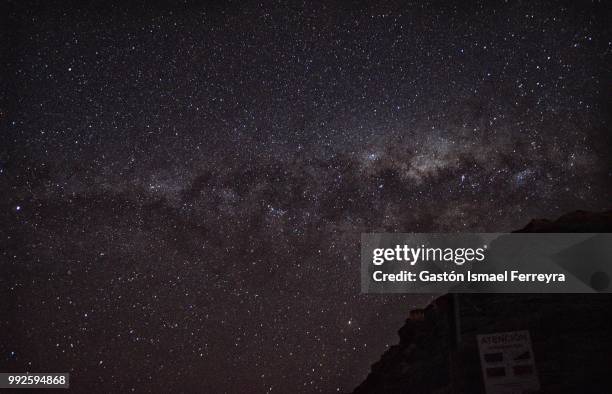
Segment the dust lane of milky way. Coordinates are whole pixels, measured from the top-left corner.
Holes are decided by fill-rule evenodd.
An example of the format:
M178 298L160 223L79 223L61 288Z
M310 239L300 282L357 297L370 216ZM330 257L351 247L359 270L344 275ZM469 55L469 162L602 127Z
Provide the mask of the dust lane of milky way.
M604 210L611 200L610 66L611 40L609 7L599 2L514 3L388 2L383 5L329 2L324 5L295 2L142 5L9 1L2 26L4 62L0 144L1 318L0 371L68 371L94 391L154 390L160 387L217 392L348 392L366 376L370 366L391 343L410 308L428 302L425 296L363 296L359 290L359 236L361 232L505 231L520 228L534 217L554 218L575 209Z

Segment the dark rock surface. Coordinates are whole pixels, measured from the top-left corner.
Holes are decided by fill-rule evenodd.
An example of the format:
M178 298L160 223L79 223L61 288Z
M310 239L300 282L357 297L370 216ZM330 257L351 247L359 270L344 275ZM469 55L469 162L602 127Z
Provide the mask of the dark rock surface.
M534 233L544 233L563 232L567 233L576 232L580 233L591 232L595 233L602 232L612 232L612 210L599 213L595 213L586 211L579 210L564 215L553 221L545 219L539 219L533 220L521 230L515 231L526 233L530 232Z
M440 296L422 311L413 311L399 332L399 343L389 348L373 366L367 378L354 390L354 394L385 393L454 393L476 394L484 392L476 335L490 333L520 330L529 330L531 337L536 367L541 386L540 393L612 393L612 294L463 294ZM517 232L612 232L612 211L597 213L578 211L563 216L555 221L535 220ZM459 317L458 324L455 317L458 312Z

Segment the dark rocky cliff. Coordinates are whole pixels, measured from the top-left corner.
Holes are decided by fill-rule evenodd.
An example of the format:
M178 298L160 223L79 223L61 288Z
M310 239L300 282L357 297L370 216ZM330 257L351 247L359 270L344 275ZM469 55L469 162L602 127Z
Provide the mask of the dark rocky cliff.
M473 394L484 393L476 339L475 335L518 330L529 330L531 337L536 367L541 386L540 393L608 393L612 391L612 294L463 294L441 296L423 310L412 311L404 326L399 331L399 343L389 348L373 366L365 381L354 390L354 394L387 393L458 393ZM577 211L553 221L535 220L517 232L612 232L612 211L597 213Z
M574 232L582 233L591 232L595 233L602 232L607 233L612 231L612 210L600 213L596 213L579 210L562 216L554 221L543 219L532 220L528 225L516 232L548 233L559 232L569 233Z

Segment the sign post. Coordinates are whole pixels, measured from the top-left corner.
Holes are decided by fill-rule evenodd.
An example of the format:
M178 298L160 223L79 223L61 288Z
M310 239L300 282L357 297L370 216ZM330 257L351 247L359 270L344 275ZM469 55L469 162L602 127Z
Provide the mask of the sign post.
M487 394L521 394L534 393L539 390L540 385L535 366L535 362L529 332L525 331L517 331L478 335L477 338L484 383Z

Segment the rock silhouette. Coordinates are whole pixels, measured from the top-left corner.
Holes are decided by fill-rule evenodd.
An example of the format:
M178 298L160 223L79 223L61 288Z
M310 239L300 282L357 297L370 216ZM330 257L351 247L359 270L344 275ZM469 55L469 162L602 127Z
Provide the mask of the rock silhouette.
M436 299L424 309L411 311L403 327L398 331L399 343L390 347L372 367L369 376L352 392L356 394L385 393L454 393L476 394L485 392L481 371L476 335L499 332L529 330L542 393L597 393L610 392L612 386L609 377L612 360L612 294L468 294L454 295L447 294ZM563 216L556 220L535 220L516 232L612 232L612 211L600 213L577 211Z

